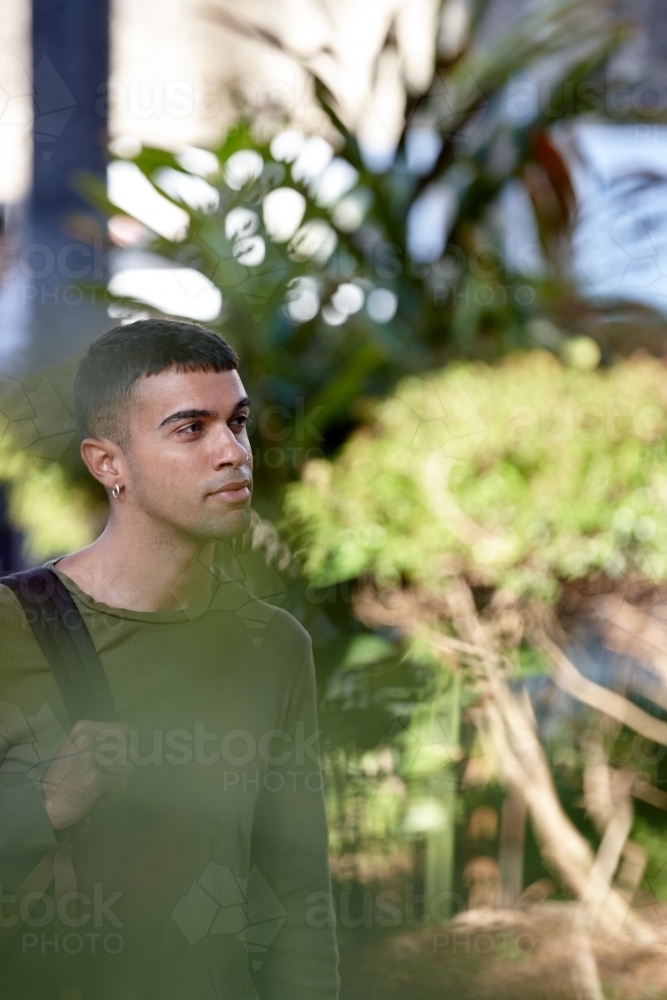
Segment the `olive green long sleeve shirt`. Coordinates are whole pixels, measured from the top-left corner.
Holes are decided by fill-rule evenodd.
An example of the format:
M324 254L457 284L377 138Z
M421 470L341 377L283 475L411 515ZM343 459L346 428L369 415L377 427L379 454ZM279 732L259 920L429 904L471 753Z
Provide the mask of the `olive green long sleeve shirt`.
M75 600L94 641L108 679L118 720L130 725L130 742L101 741L97 751L106 762L131 760L135 771L122 798L109 808L92 810L89 828L79 823L72 835L77 896L56 911L52 892L38 903L0 953L0 996L5 1000L59 1000L58 956L75 955L83 1000L289 1000L336 1000L339 986L327 850L327 836L317 726L314 671L310 636L288 612L251 598L239 583L221 584L210 604L180 612L141 613L99 605L59 572ZM14 594L0 585L0 910L41 857L64 838L50 827L40 782L70 727L58 687Z

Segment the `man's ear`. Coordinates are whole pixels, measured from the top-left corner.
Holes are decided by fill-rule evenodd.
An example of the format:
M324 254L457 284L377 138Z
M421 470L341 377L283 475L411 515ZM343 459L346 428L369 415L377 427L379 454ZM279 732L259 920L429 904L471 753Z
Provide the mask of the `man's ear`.
M123 481L126 476L126 465L122 450L119 445L107 439L87 438L82 441L80 451L82 459L89 471L106 489L111 490L118 482L122 487L127 484Z

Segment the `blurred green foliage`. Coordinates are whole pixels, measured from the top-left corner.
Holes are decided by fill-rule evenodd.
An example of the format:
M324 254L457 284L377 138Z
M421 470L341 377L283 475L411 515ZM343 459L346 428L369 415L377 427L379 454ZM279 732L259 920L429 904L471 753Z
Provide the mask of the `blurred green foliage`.
M6 486L9 500L8 512L11 522L24 536L24 558L34 565L54 555L81 548L93 541L95 534L89 491L73 484L61 465L29 454L3 439L0 455L0 481Z
M645 817L638 817L635 821L632 832L632 839L647 852L648 860L645 876L647 888L653 901L662 902L667 901L667 841L664 835L664 831L655 827Z
M493 368L482 363L455 363L440 372L401 382L395 395L376 406L373 423L354 434L334 461L314 460L305 467L302 482L289 487L286 504L289 525L298 538L307 576L321 585L369 575L381 586L399 586L404 581L435 593L459 573L474 585L507 588L518 594L555 600L560 582L602 575L616 579L638 578L655 581L667 579L667 529L663 514L667 497L667 383L663 362L645 357L631 358L608 369L588 371L567 367L545 351L512 356Z

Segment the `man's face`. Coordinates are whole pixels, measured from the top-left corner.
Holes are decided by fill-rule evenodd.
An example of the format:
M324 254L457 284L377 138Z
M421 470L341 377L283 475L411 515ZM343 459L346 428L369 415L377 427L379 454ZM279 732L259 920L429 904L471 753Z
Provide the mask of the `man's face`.
M157 375L143 378L134 386L128 414L128 444L125 453L128 468L127 499L158 520L199 538L225 539L243 532L249 526L252 485L252 455L247 433L249 402L237 371L211 372L181 372L171 369Z

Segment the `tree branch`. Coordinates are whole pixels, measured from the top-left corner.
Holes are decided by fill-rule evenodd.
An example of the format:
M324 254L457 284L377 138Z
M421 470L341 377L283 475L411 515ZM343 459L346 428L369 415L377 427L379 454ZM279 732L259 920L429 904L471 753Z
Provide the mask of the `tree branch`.
M652 741L667 746L667 723L657 719L617 693L601 686L582 675L562 649L540 629L534 629L534 637L537 645L541 648L554 668L552 677L556 684L577 700L600 711Z

